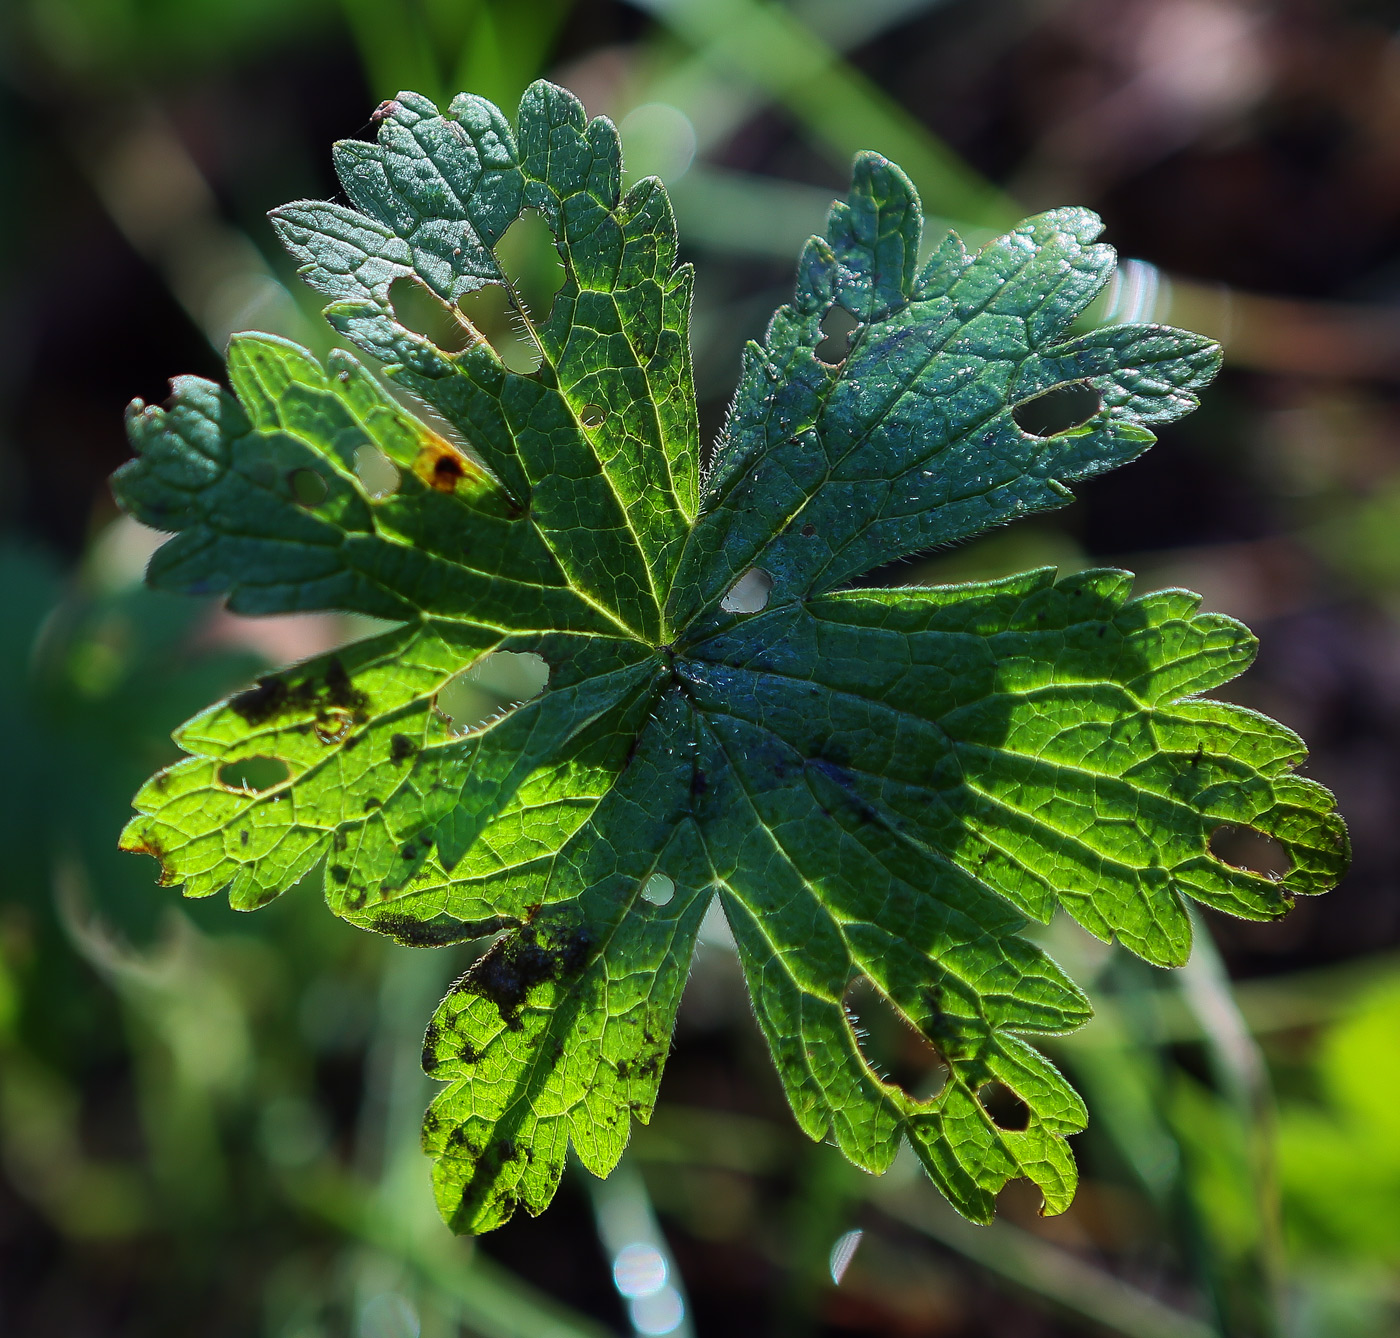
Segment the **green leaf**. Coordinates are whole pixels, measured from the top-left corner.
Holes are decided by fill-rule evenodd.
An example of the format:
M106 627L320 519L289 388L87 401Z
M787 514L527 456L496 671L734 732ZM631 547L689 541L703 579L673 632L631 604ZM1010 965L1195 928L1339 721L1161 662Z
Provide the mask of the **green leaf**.
M950 234L920 266L921 207L900 169L871 153L858 157L852 191L801 257L796 297L748 351L728 426L702 480L686 330L690 289L664 191L649 179L623 195L616 132L562 90L540 82L524 95L516 131L483 99L459 96L445 115L412 93L381 108L378 144L340 144L336 163L352 205L290 204L273 218L337 327L439 416L440 432L404 409L347 353L326 365L270 336L238 336L229 350L234 394L184 378L166 409L133 408L134 459L115 476L118 499L141 520L177 534L152 561L152 583L189 592L226 591L235 610L347 609L391 620L386 632L267 678L189 722L177 738L189 755L144 788L123 843L161 859L165 881L251 909L319 868L332 910L356 924L426 947L502 932L456 983L427 1030L423 1065L445 1084L424 1123L442 1213L457 1231L481 1231L550 1202L570 1147L599 1176L617 1163L634 1117L649 1118L699 923L716 898L732 928L756 1011L801 1126L879 1172L906 1137L943 1193L967 1216L986 1221L1006 1180L1030 1177L1053 1213L1071 1201L1076 1175L1067 1140L1086 1120L1081 1100L1025 1037L1073 1030L1091 1013L1083 993L1021 930L1060 910L1161 966L1186 961L1191 937L1185 898L1260 921L1333 884L1347 862L1346 834L1326 790L1296 774L1302 743L1267 717L1200 697L1245 669L1255 650L1248 631L1178 590L1131 599L1127 572L1030 573L991 583L935 588L846 588L870 569L1068 500L1070 484L1132 459L1154 441L1147 426L1188 412L1220 359L1209 340L1156 325L1069 332L1114 267L1093 214L1068 208L1033 217L971 258ZM871 1067L845 999L866 981L939 1050L942 1087L909 1093ZM525 313L492 248L528 209L546 218L566 267L565 285L541 320ZM542 356L530 375L509 370L455 304L486 283L503 285ZM391 286L418 282L463 324L467 347L446 352L397 320ZM1017 424L1026 405L1062 386L1089 387L1098 406L1080 425L1039 438ZM1211 852L1213 834L1233 825L1271 837L1289 866L1278 879L1231 866ZM452 692L523 664L541 667L548 682L464 720ZM824 319L839 304L857 323L841 361L822 361ZM1023 1119L997 1123L998 1087L1018 1097Z

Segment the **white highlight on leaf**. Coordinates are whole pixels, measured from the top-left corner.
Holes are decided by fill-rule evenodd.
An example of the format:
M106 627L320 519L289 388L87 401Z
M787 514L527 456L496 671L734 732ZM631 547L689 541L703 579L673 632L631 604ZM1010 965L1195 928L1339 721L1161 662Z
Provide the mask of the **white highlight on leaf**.
M759 612L765 608L774 585L773 577L758 567L751 568L738 579L721 601L721 607L725 612L747 614Z

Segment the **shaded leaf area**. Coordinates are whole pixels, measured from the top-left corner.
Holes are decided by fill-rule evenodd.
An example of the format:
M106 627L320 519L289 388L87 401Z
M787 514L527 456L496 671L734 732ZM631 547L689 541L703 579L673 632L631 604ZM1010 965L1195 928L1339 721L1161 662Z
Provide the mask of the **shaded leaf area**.
M858 157L852 190L802 256L796 297L748 354L728 429L701 495L686 329L690 276L677 268L670 208L655 180L622 192L616 133L562 90L538 83L523 98L516 132L490 103L463 95L444 113L410 93L380 108L378 143L338 145L337 166L354 207L303 202L275 217L335 325L445 418L456 445L406 411L347 353L321 364L282 340L240 335L229 352L234 395L187 378L164 409L133 408L135 459L115 480L125 507L175 536L151 564L156 585L227 595L240 611L346 608L391 622L379 635L265 678L186 724L176 737L189 756L147 783L124 843L161 859L164 881L252 909L320 866L330 907L351 922L422 947L502 933L453 987L427 1030L424 1067L446 1083L423 1128L442 1213L456 1230L479 1232L550 1202L570 1149L598 1176L617 1164L634 1118L650 1118L696 933L716 897L734 933L756 1011L801 1127L872 1172L887 1169L903 1137L959 1211L984 1222L1007 1179L1030 1178L1051 1213L1069 1205L1077 1176L1066 1138L1085 1126L1083 1102L1025 1037L1069 1032L1090 1016L1087 998L1022 929L1059 909L1160 966L1185 962L1192 942L1185 899L1264 921L1337 879L1347 842L1327 791L1294 773L1304 754L1297 736L1259 714L1199 698L1248 666L1254 640L1181 590L1131 599L1128 573L1100 571L931 589L837 589L876 565L1067 500L1069 483L1128 461L1153 441L1145 425L1186 413L1219 361L1210 342L1166 327L1127 325L1067 334L1115 263L1086 210L1034 217L970 258L952 235L919 267L921 205L900 169L871 153ZM446 352L396 321L389 286L413 278L461 321L459 300L491 283L515 293L492 248L532 208L547 219L567 272L550 312L536 323L516 304L542 359L529 375L510 370L468 324L464 348ZM859 982L938 1049L947 1077L937 1092L906 1091L867 1063L843 1000ZM444 705L453 683L498 652L539 657L549 674L543 691L461 729ZM1210 844L1224 825L1272 838L1287 865L1276 878L1225 863ZM1017 411L1069 386L1091 406L1061 430L1022 428ZM840 363L825 362L823 322L838 305L854 327Z

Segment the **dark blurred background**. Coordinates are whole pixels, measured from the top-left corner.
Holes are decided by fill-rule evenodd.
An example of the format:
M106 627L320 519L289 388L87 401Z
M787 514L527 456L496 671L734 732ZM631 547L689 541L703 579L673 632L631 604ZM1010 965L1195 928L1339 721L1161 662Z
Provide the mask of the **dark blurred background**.
M1369 1338L1400 1330L1400 7L1376 0L418 0L8 0L0 15L0 881L0 1332L43 1338L266 1335L270 1338L583 1338L594 1334L1012 1336ZM136 784L173 754L171 727L257 672L356 634L336 616L248 620L140 587L153 537L117 515L105 479L127 456L121 410L132 396L159 401L172 374L218 376L230 331L268 328L324 350L331 339L263 217L287 199L335 196L330 141L369 134L375 104L409 86L441 99L465 87L512 108L529 79L554 77L622 126L630 171L666 179L698 278L694 339L703 422L720 424L742 347L790 292L795 258L862 147L883 150L913 175L932 221L980 242L1021 213L1072 202L1098 209L1125 263L1095 320L1169 320L1223 340L1227 367L1201 407L1137 464L1085 486L1073 506L895 572L897 580L963 580L1037 566L1127 565L1145 588L1185 584L1260 634L1259 664L1228 692L1299 729L1352 826L1356 865L1340 890L1267 927L1211 917L1188 969L1158 973L1055 922L1044 937L1100 1004L1091 1027L1047 1047L1088 1096L1094 1124L1076 1143L1086 1182L1071 1213L1043 1221L1014 1185L993 1228L967 1227L905 1161L877 1182L801 1139L770 1070L721 926L706 934L691 979L657 1114L606 1186L577 1171L550 1211L471 1244L437 1222L415 1136L431 1084L416 1069L422 1024L468 951L399 949L334 920L303 887L253 917L156 888L152 863L114 850ZM868 1044L896 1074L926 1062L873 1013Z

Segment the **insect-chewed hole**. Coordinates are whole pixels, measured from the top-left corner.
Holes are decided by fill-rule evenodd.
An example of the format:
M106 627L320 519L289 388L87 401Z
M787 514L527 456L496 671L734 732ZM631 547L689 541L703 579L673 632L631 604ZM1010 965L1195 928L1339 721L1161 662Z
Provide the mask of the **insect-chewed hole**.
M438 691L436 709L450 720L454 731L464 733L494 721L538 696L546 687L550 671L547 662L537 653L498 650L490 653L455 675Z
M1012 416L1015 423L1023 431L1033 436L1045 438L1060 434L1083 425L1098 413L1102 403L1100 394L1093 386L1085 382L1076 382L1055 387L1014 406Z
M642 885L641 895L644 900L656 906L663 906L669 903L675 894L675 882L668 876L659 872L653 872Z
M309 508L314 507L325 501L329 493L329 486L325 478L317 471L307 468L300 468L291 472L288 479L288 484L294 499L298 505Z
M1285 877L1291 869L1291 863L1283 846L1274 838L1249 827L1226 825L1216 829L1210 837L1209 848L1213 856L1231 867L1277 879Z
M355 455L355 470L358 478L371 500L381 500L397 491L401 478L401 472L396 464L378 447L372 444L365 444L358 448Z
M928 1099L941 1090L947 1077L946 1065L935 1047L865 975L857 975L846 989L843 1005L861 1053L870 1069L881 1078L922 1099Z
M859 325L857 318L837 302L828 310L821 321L820 329L824 337L815 350L815 356L821 361L830 365L840 365L848 356L851 336Z
M548 320L556 294L563 285L565 273L555 240L547 222L537 210L529 210L513 222L494 247L495 258L511 289L494 282L462 297L458 305L465 318L487 339L510 371L528 375L538 368L541 351L526 326L526 320L538 326Z
M421 280L412 276L402 276L393 281L389 289L389 298L396 320L405 328L425 338L445 352L460 352L471 342L471 331L457 316L449 303L430 290Z
M736 580L721 601L721 608L727 613L751 614L761 611L766 607L774 585L773 577L761 568L751 568Z
M286 782L290 775L290 769L283 760L267 756L252 756L227 762L220 767L218 774L218 783L229 789L260 793Z
M1002 1082L995 1081L982 1086L977 1093L977 1099L989 1117L998 1128L1011 1133L1026 1130L1030 1122L1030 1109L1024 1100Z
M590 429L594 429L602 425L607 415L605 407L589 402L579 412L579 417L584 426Z

